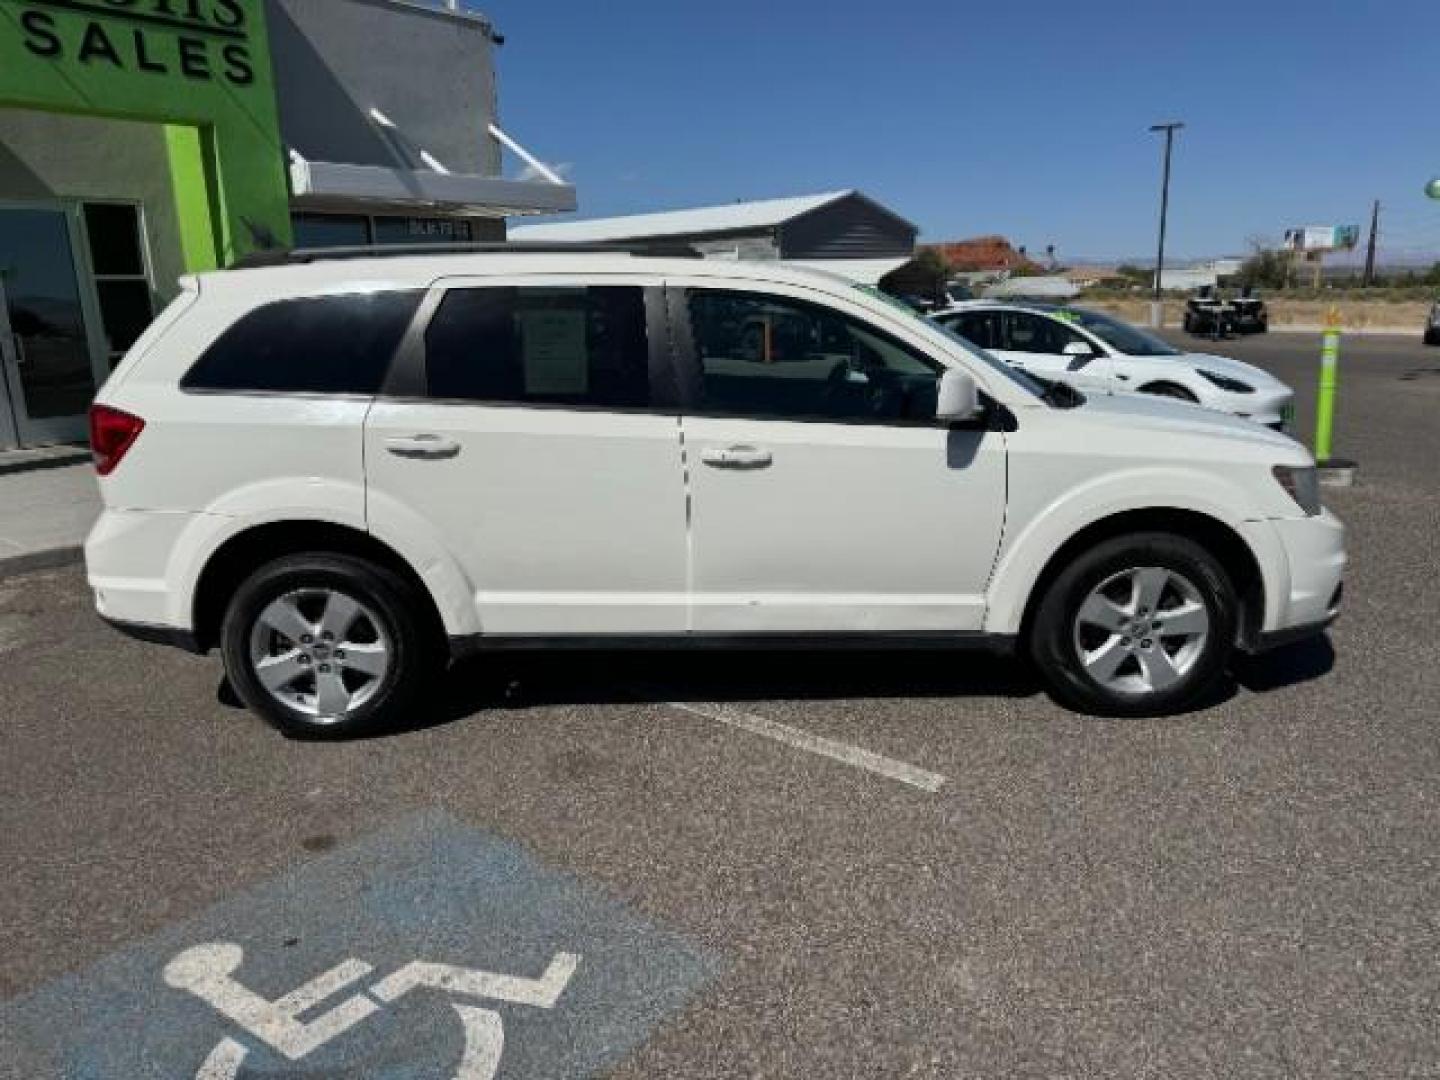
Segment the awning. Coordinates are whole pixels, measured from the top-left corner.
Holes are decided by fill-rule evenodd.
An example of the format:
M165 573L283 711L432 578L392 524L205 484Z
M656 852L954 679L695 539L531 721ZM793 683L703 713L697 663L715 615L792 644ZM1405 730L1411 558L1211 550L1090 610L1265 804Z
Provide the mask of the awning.
M452 213L480 217L502 217L574 211L578 205L574 185L422 170L304 160L295 156L290 165L293 202L298 209L338 212Z

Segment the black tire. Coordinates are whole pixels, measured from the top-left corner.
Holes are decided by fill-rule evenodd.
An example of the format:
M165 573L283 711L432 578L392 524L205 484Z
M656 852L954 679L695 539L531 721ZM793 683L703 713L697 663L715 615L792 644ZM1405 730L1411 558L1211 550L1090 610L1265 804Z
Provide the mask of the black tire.
M1187 312L1183 317L1182 323L1184 331L1193 335L1195 333L1193 317Z
M1139 392L1172 399L1184 401L1194 404L1198 403L1197 397L1183 386L1169 383L1154 383L1141 388Z
M1040 601L1031 624L1028 644L1031 657L1055 701L1067 707L1087 714L1123 717L1161 716L1179 713L1213 691L1224 676L1234 648L1238 615L1234 587L1220 562L1198 543L1173 534L1152 531L1113 538L1081 554L1056 577ZM1209 618L1208 633L1181 678L1163 690L1120 692L1100 682L1087 671L1080 654L1079 610L1095 589L1126 570L1155 567L1179 574L1193 587ZM1184 641L1160 641L1164 634L1155 634L1155 646L1167 650L1185 648ZM1126 660L1115 674L1125 673L1125 664L1134 664L1134 672L1142 672L1138 659Z
M1424 333L1423 338L1423 344L1429 346L1440 344L1440 331L1427 329Z
M226 610L221 631L221 652L230 683L244 704L289 737L313 739L343 739L392 725L405 715L441 664L442 655L422 615L425 602L403 578L386 568L357 557L331 553L308 553L280 558L257 569L237 588ZM289 644L289 651L304 652L303 661L316 666L317 674L307 676L319 709L318 670L332 671L349 682L360 681L365 700L341 715L325 718L283 701L262 684L251 655L253 634L277 632L255 628L258 620L272 603L286 596L316 597L314 603L323 603L327 592L350 598L364 606L362 634L373 628L373 641L388 657L386 669L379 678L341 673L343 652L321 652L330 648L317 640L313 645ZM307 675L302 675L283 692L294 693L298 704L305 692ZM286 651L287 636L282 634L278 651ZM328 657L331 663L320 669L319 664Z

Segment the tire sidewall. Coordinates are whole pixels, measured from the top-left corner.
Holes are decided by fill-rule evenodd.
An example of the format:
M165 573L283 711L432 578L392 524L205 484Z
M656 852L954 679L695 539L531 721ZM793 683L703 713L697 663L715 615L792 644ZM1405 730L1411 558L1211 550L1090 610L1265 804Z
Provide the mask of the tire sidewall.
M246 705L288 736L311 739L345 738L371 730L413 700L425 668L424 640L413 612L417 609L406 584L392 573L364 560L341 555L315 554L283 557L257 569L234 593L222 623L221 650L226 671L232 686ZM260 683L250 658L250 642L253 625L265 607L283 594L305 588L333 588L365 603L379 620L394 649L391 665L379 690L364 705L341 720L322 722L279 701Z
M1239 612L1234 588L1220 563L1203 547L1183 537L1164 533L1146 533L1112 539L1082 554L1058 575L1043 599L1032 630L1031 654L1058 700L1074 709L1098 715L1123 716L1163 715L1181 711L1213 689L1224 674L1233 650ZM1193 668L1179 683L1164 691L1140 695L1119 694L1100 685L1086 673L1074 648L1073 625L1079 606L1096 586L1115 574L1141 566L1159 566L1184 575L1198 590L1210 616L1209 640Z

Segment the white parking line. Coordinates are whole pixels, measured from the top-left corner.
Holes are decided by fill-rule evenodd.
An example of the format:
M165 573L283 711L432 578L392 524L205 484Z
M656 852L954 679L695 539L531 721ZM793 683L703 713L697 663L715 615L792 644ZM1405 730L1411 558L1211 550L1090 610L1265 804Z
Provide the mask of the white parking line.
M937 792L946 782L946 777L904 762L889 758L855 746L823 737L723 705L668 702L669 707L716 721L888 778L931 793Z

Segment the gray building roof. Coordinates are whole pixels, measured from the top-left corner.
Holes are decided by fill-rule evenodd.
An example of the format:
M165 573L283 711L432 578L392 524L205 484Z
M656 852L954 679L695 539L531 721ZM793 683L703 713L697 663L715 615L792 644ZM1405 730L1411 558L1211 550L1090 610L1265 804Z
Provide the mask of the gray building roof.
M853 189L823 193L644 214L586 220L530 224L511 228L508 234L516 240L605 241L736 232L773 228L832 204L854 196L865 197Z

